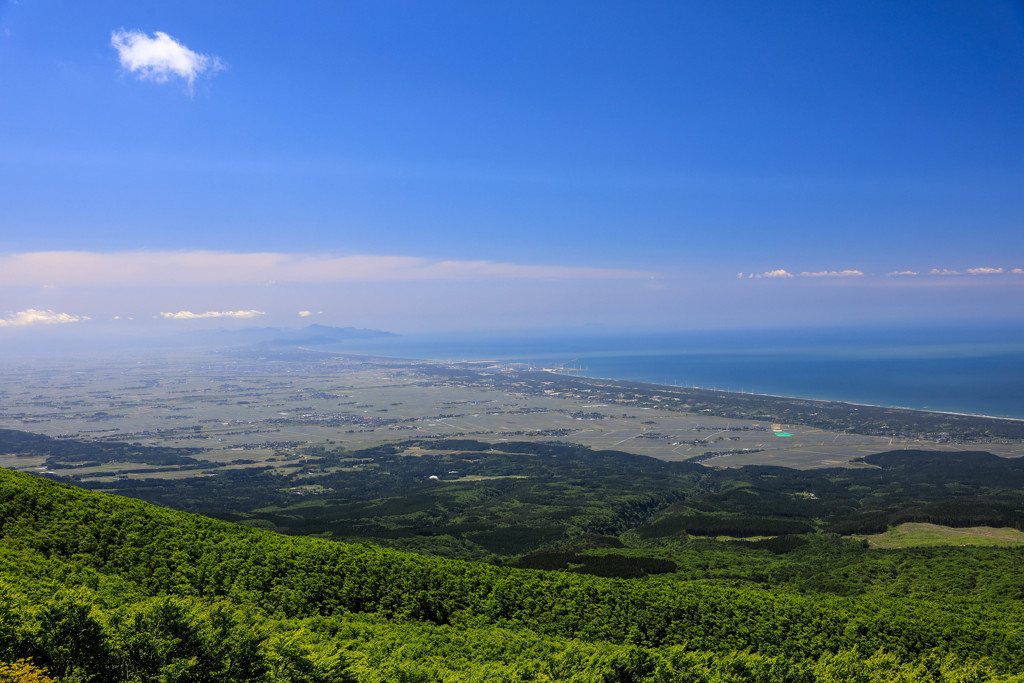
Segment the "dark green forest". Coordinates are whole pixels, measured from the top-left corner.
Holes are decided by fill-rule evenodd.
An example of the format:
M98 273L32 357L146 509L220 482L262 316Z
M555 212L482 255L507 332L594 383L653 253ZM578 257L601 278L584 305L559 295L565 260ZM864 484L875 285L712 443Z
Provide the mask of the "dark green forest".
M384 548L281 535L87 491L24 474L0 471L0 516L3 522L0 660L28 659L61 680L558 680L658 681L663 680L1015 680L1024 665L1024 610L1017 600L992 601L953 597L797 594L695 581L631 580L495 566L399 552Z
M986 526L1024 528L1024 468L1019 461L976 452L940 454L923 451L900 451L867 456L864 467L803 471L773 466L718 470L691 463L673 463L615 451L595 451L567 444L510 443L493 444L451 439L407 441L356 451L321 446L307 447L301 470L288 476L269 468L203 470L206 476L183 479L128 479L101 483L75 482L174 508L288 534L369 543L428 554L507 565L629 578L650 575L834 594L928 592L943 594L956 585L958 594L1001 599L1024 598L1024 579L1014 569L1021 556L1015 548L936 548L895 551L868 550L851 534L874 534L906 521L927 522L955 527ZM978 552L990 559L975 563Z
M204 476L181 479L124 479L92 485L157 504L86 490L62 470L50 476L76 485L0 470L0 663L0 680L131 681L1024 681L1024 549L995 547L871 548L849 534L875 532L905 521L928 521L949 526L1022 526L1024 467L1017 461L979 453L890 452L867 456L861 468L803 471L768 466L721 470L569 445L433 439L402 442L351 452L330 445L305 448L299 472L208 467L192 449L156 449L112 443L80 452L91 461L111 452L138 458L192 458ZM67 458L75 442L5 431L0 442L5 451Z

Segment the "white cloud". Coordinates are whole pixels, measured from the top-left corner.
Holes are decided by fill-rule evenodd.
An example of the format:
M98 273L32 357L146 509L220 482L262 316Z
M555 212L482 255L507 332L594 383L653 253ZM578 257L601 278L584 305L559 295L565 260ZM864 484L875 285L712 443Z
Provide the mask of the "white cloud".
M861 277L865 274L859 270L845 270L841 271L833 271L805 272L800 273L802 277Z
M795 276L784 269L774 269L776 270L767 271L760 274L749 274L748 278L762 279L763 278L791 278Z
M312 311L305 310L297 312L299 316L304 318L313 315Z
M62 312L58 313L51 310L39 310L30 308L16 313L5 318L0 318L0 327L16 327L43 324L61 324L79 322L90 320L88 316L77 316Z
M915 276L919 274L918 272L910 270L905 270L901 271L896 271L888 273L887 276L891 277L896 276Z
M930 272L931 275L960 275L959 271L947 269L943 268L944 269L933 268Z
M230 318L245 319L265 315L265 312L256 310L238 310L236 311L209 311L201 313L196 313L189 311L167 312L161 312L160 316L167 319L186 320L197 319L220 318Z
M151 37L142 31L121 29L111 32L111 46L117 50L121 66L142 79L163 83L174 77L179 77L186 81L191 92L195 79L205 73L212 72L225 68L224 64L219 58L194 52L165 33L157 31Z
M1014 274L1024 274L1024 269L1020 268L1014 268L1011 272Z
M1003 273L1003 268L981 267L976 268L970 268L966 271L970 274L976 275L981 274L999 274Z
M746 279L780 278L791 278L795 276L783 269L777 269L775 270L767 271L763 273L750 273L746 274ZM737 274L737 278L743 279L744 273L741 272Z
M0 255L0 286L38 286L49 281L60 286L113 286L118 287L294 284L299 283L316 284L350 282L400 282L452 280L641 279L656 277L656 273L624 269L550 265L529 265L484 261L432 261L418 257L366 255L335 256L318 254L193 251L174 252L150 251L102 253L95 252L57 251Z

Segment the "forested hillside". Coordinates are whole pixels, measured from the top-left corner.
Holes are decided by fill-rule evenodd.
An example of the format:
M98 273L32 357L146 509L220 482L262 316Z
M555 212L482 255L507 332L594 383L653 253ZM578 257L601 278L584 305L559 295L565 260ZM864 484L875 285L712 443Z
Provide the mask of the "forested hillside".
M911 597L788 595L752 588L650 579L628 580L508 568L401 553L383 548L283 536L79 489L5 470L0 473L0 517L3 521L0 659L11 663L23 658L63 680L541 680L796 680L1013 680L1024 667L1024 610L1019 602Z
M1024 527L1024 470L1020 461L977 452L951 453L900 451L867 456L862 467L804 471L778 467L712 468L613 451L596 451L568 444L509 442L492 444L463 439L419 439L351 451L333 446L307 446L292 474L269 468L204 468L188 478L75 479L62 469L49 476L126 495L165 506L288 534L386 546L433 555L523 567L626 578L660 575L665 580L688 580L802 593L885 595L928 594L1007 600L1024 599L1024 550L1020 547L960 547L961 539L944 548L868 549L865 537L905 523L929 523L958 528L991 527L1012 531ZM50 440L66 450L70 442Z

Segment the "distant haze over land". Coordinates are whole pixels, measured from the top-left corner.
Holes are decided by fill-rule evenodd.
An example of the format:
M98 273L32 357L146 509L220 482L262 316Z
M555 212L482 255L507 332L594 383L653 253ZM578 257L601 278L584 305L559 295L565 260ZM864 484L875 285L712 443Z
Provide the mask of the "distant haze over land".
M249 357L284 357L300 347L310 360L313 353L449 360L502 360L526 366L560 368L573 374L765 394L844 401L942 411L1024 418L1020 378L1024 376L1024 329L1020 325L900 326L857 326L801 328L643 331L593 326L540 330L433 333L395 332L346 326L260 327L237 321L197 320L212 329L181 331L179 321L156 322L155 328L130 334L107 325L53 325L45 328L0 330L0 351L5 362L85 360L107 356L154 356L215 351Z
M395 337L394 333L378 330L349 327L334 327L317 324L312 324L299 329L278 327L246 328L235 330L219 330L193 333L196 340L204 340L212 344L258 344L268 346L296 346L313 345L317 346L356 339L374 339L384 337Z
M330 346L358 340L371 340L397 336L393 333L380 330L312 324L301 328L269 327L244 327L236 329L204 329L160 334L153 328L115 331L107 327L81 327L73 330L65 328L25 331L19 330L0 336L0 348L8 353L8 361L20 358L104 355L111 352L145 353L151 351L170 352L176 350L210 350L233 347L273 348L311 346Z

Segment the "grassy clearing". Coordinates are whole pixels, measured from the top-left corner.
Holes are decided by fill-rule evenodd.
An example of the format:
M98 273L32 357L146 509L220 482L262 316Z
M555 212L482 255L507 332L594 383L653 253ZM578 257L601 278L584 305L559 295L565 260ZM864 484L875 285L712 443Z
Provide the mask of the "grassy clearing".
M859 536L855 538L866 538L872 548L893 549L934 546L1013 546L1024 545L1024 532L1008 527L1001 528L983 527L953 528L927 523L904 523L881 534L869 536Z

